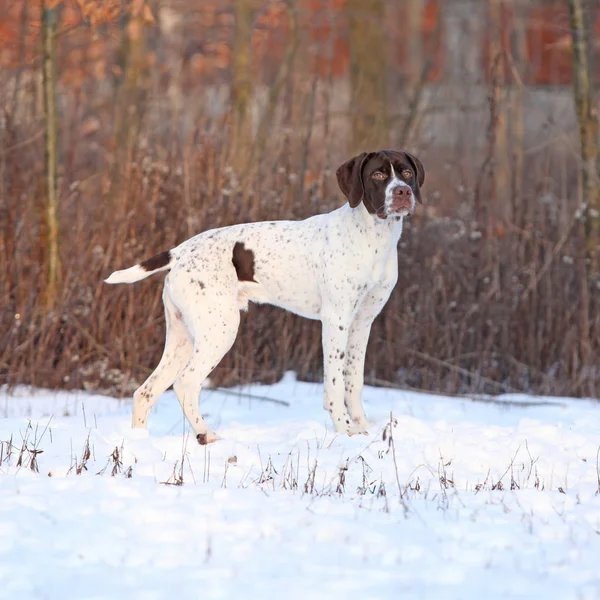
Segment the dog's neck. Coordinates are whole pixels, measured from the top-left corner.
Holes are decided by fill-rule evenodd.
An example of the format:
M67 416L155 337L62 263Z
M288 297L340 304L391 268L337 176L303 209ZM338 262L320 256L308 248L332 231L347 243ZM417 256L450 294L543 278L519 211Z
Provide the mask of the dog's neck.
M383 239L383 243L391 247L397 246L401 236L403 228L403 216L389 216L385 219L381 219L375 214L370 213L362 202L357 207L351 208L349 204L344 205L346 212L345 216L359 231L368 235L369 237Z

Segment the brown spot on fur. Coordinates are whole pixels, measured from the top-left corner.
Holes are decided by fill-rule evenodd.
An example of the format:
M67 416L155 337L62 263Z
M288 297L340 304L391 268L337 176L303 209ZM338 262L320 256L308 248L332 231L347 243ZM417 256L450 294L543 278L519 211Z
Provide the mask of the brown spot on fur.
M170 251L165 251L158 254L147 259L140 263L140 267L148 272L157 270L164 267L170 263L171 257Z
M243 242L236 242L233 249L232 261L236 270L237 276L239 281L250 281L254 282L254 254L251 250L247 250Z

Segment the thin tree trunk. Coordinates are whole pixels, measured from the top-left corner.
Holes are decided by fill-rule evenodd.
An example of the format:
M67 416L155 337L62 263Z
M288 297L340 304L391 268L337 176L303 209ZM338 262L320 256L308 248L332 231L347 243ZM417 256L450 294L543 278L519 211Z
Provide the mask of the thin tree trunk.
M519 226L523 228L524 203L522 198L523 194L524 166L524 121L523 117L524 97L524 87L522 79L523 73L526 68L526 62L527 58L525 17L520 5L516 2L513 6L515 18L511 41L514 73L513 80L511 122L511 141L513 165L512 170L512 207L513 219Z
M584 240L580 252L580 309L581 337L580 341L581 367L589 365L594 359L591 353L590 326L590 308L589 289L590 275L597 273L598 263L598 245L600 198L600 191L598 175L598 120L593 95L588 57L588 35L581 0L568 0L572 41L573 85L575 108L579 125L581 160L581 199L584 209L583 213L582 234Z
M424 102L423 102L427 80L429 74L431 62L427 61L423 66L419 80L414 83L411 87L412 91L412 96L409 103L407 116L403 123L399 139L402 146L409 146L413 139L418 139L418 127Z
M590 272L596 273L598 265L598 248L600 224L600 186L598 168L598 121L597 112L594 102L590 71L588 60L588 34L583 13L581 0L568 0L573 51L573 83L575 107L579 125L581 158L581 176L583 201L585 208L584 217L586 245L586 253L590 262Z
M417 85L421 81L424 64L423 39L423 28L424 0L410 0L402 9L406 8L406 23L400 22L401 32L405 30L408 36L407 51L407 78L408 84L412 87Z
M26 66L26 43L28 19L28 6L27 2L22 2L21 11L21 22L19 42L19 65L15 77L15 86L13 92L11 111L10 114L14 122L17 122L17 107L19 106L19 102L21 78Z
M384 25L384 8L382 0L347 0L346 6L349 22L349 39L351 94L352 151L371 150L387 146L389 132L386 97L386 58L389 52L383 31Z
M453 108L448 114L447 127L455 132L452 138L452 151L455 156L460 156L461 160L456 163L462 185L466 187L472 185L468 180L467 172L462 165L475 164L480 161L481 146L475 142L479 133L479 128L472 118L473 99L481 85L483 72L483 64L481 34L481 24L485 22L486 1L481 0L473 1L452 1L443 3L443 8L439 13L444 64L442 90L446 97L445 102ZM471 206L477 220L483 220L483 213L479 190L481 175L476 175L475 192L472 196ZM487 156L480 171L486 168Z
M139 15L124 15L122 33L119 51L122 74L119 82L115 107L115 160L112 172L111 193L120 208L124 211L125 207L122 197L125 173L131 161L135 139L140 127L146 101L146 88L144 79L145 71L145 34L143 17Z
M315 72L313 78L311 92L308 100L308 104L305 119L308 120L307 130L302 145L302 150L301 165L299 171L299 180L297 194L298 201L302 201L304 194L305 182L305 178L308 166L308 162L310 147L314 124L316 95L318 83L318 71L315 67Z
M46 302L48 309L52 309L55 305L61 277L61 267L59 251L58 180L57 166L58 162L58 137L56 97L56 35L58 19L58 7L51 8L43 2L42 7L43 78L44 111L45 117L45 150L46 200L46 251L47 275Z
M412 31L409 38L409 46L408 59L410 63L408 75L409 91L410 100L408 106L408 113L400 131L399 141L402 146L410 146L412 141L419 138L419 129L427 99L427 85L429 76L436 59L435 55L441 40L442 19L439 15L436 21L436 26L430 37L429 48L426 49L423 31L424 25L424 13L425 5L423 0L418 0L414 2L408 1L411 16L409 16Z
M257 0L234 0L235 20L232 65L231 104L232 111L231 118L232 138L231 136L232 162L239 171L246 166L247 158L245 154L249 148L244 148L241 141L247 131L248 121L248 114L250 109L254 82L251 55L251 46L253 27L256 10Z
M256 134L255 157L256 163L259 169L263 162L263 158L267 139L275 120L276 110L287 80L293 72L293 67L300 40L298 30L298 21L295 6L293 0L288 0L286 3L289 27L289 34L284 57L275 81L269 91L267 103Z
M507 135L505 91L504 52L502 42L502 18L503 0L489 0L489 28L490 34L489 57L489 67L491 79L491 96L490 105L491 111L490 135L492 162L492 191L488 213L497 219L504 221L511 219L510 186L510 176Z

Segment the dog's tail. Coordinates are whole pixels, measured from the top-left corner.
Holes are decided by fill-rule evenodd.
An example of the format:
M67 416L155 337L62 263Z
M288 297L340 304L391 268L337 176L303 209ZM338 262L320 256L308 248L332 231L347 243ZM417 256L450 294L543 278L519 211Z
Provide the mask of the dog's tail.
M172 250L168 250L149 258L138 264L126 269L113 272L108 278L104 280L107 284L132 283L141 280L157 272L170 269L175 263L177 259Z

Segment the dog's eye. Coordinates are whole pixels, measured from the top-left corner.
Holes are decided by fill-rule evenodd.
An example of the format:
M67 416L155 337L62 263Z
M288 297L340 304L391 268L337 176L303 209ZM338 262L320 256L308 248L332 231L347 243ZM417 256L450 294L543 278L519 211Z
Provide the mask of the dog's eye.
M402 171L402 177L405 179L410 179L412 176L412 171L407 169Z
M387 176L383 173L379 171L376 171L378 172L373 173L371 177L374 179L379 180L383 180L387 178Z

